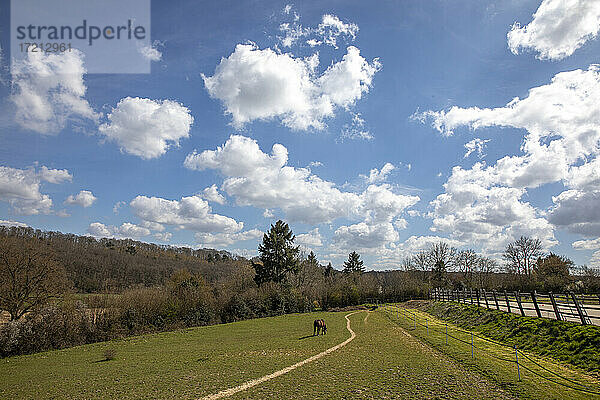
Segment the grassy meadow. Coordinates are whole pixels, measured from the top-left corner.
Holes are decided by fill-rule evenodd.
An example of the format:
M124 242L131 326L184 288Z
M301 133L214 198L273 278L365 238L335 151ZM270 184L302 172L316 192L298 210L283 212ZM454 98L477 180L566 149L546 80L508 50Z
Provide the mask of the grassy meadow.
M314 355L343 341L349 336L344 317L348 312L320 312L307 314L294 314L134 337L30 355L0 359L0 398L22 399L57 398L82 399L125 398L196 399L271 373ZM393 319L390 313L380 309L374 312L362 311L350 317L352 329L356 332L356 338L343 348L290 372L230 397L234 399L295 399L300 398L323 399L369 399L376 398L437 399L586 398L569 390L547 388L538 394L527 388L538 388L527 380L517 384L513 371L497 370L495 374L477 364L471 364L433 346ZM317 318L326 319L329 334L312 338L312 321ZM109 348L114 354L114 359L105 361L105 352Z

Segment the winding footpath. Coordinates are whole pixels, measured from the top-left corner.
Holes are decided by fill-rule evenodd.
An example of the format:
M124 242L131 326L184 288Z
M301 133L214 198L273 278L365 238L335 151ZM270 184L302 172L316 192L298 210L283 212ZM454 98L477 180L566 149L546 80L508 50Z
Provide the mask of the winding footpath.
M365 310L359 310L345 315L345 319L347 320L347 330L351 333L350 337L343 342L336 345L318 354L292 365L268 375L248 381L238 386L220 391L220 392L203 397L199 400L210 400L228 397L236 393L240 392L287 373L310 362L314 361L339 349L351 342L356 336L355 332L351 329L350 324L349 316Z

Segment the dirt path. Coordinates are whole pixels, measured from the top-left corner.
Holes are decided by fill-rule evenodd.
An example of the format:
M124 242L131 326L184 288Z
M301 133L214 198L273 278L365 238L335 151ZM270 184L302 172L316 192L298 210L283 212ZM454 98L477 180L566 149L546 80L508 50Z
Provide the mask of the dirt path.
M203 397L199 400L210 400L228 397L236 393L240 392L287 373L306 364L321 358L341 348L351 342L356 336L355 332L351 329L350 324L349 316L365 310L360 310L344 315L347 322L346 328L350 332L351 336L343 342L324 351L318 354L292 365L268 375L249 381L235 387L220 391L220 392Z

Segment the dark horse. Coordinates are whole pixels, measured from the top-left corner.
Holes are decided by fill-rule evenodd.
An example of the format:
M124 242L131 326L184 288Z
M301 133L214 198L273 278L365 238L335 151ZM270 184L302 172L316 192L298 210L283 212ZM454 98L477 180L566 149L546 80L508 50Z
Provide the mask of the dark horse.
M327 332L327 327L323 319L318 319L316 320L315 320L313 325L314 327L313 336L315 335L319 335L319 333L324 334L328 333Z

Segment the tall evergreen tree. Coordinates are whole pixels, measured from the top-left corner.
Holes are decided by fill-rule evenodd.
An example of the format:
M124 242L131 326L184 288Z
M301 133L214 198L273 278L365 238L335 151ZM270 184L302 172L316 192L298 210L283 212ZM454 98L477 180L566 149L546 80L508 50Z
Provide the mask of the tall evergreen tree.
M365 271L362 260L360 260L360 256L357 252L353 251L348 255L348 260L344 262L344 268L343 272L348 273L362 273Z
M318 266L318 261L313 251L311 251L307 257L307 263L312 266Z
M263 241L258 248L261 263L252 263L256 273L254 280L259 286L267 282L282 282L288 273L297 273L299 266L299 246L294 246L295 237L286 222L278 220L263 237Z
M324 275L327 277L332 277L334 273L334 270L330 261L326 267L325 266Z

